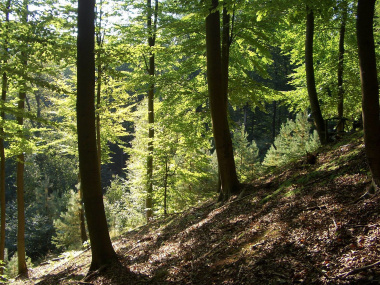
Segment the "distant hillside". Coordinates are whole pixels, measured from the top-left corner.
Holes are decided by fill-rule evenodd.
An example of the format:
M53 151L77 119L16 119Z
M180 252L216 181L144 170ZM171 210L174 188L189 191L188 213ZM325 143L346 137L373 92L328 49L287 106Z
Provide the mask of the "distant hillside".
M302 160L293 163L246 185L243 194L222 205L211 201L199 207L155 221L114 241L122 266L95 273L82 281L88 269L90 261L90 251L67 254L65 259L49 262L32 270L30 281L13 284L235 284L380 284L380 198L378 193L372 196L363 195L370 183L369 172L365 158L363 141L358 133L321 150L315 164L311 165Z

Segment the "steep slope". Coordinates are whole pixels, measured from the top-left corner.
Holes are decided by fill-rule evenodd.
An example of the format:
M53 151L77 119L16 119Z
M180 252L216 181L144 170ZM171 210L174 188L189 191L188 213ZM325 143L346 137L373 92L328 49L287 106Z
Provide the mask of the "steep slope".
M357 135L321 150L316 164L310 165L300 160L246 185L243 194L222 205L213 202L155 221L148 227L143 227L133 232L126 233L124 237L114 242L122 266L93 274L82 282L90 261L89 251L83 252L68 260L60 261L35 268L31 274L33 278L21 284L292 284L296 283L313 284L378 284L380 280L380 221L379 194L362 196L370 183L368 168L365 161L363 140Z

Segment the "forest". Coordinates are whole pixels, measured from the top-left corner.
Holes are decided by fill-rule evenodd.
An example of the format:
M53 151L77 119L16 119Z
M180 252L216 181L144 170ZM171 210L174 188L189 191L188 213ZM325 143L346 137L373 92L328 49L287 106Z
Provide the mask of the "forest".
M86 266L86 278L73 284L128 284L123 281L89 283L92 277L110 267L120 269L121 254L115 247L115 240L133 239L136 229L151 230L150 239L160 239L156 224L182 214L186 225L189 219L198 218L191 209L222 209L243 200L254 208L259 206L247 202L244 197L260 198L263 206L297 183L302 187L327 184L332 176L315 174L315 166L331 163L337 157L329 153L335 146L361 154L356 175L367 177L352 180L353 198L355 202L376 197L380 183L380 116L377 68L380 42L379 1L371 0L267 0L206 0L202 1L150 0L47 0L0 0L0 33L1 88L0 121L0 285L14 279L27 280L32 276L34 267L59 256L78 251L90 253L90 261ZM190 280L158 282L170 275L168 269L161 269L152 279L129 284L194 284ZM322 281L281 274L279 283L318 283ZM219 281L210 284L276 284L275 279L238 282L231 276L231 283ZM291 183L293 175L305 176L305 182ZM330 208L318 203L304 211ZM380 263L378 254L375 259L370 268L376 268ZM244 276L242 264L235 278ZM340 229L342 223L332 218L335 227ZM303 168L304 172L280 175ZM214 243L215 247L223 246L224 239ZM294 189L286 194L295 196L300 194ZM204 255L211 257L215 253L211 250ZM37 284L61 284L56 281ZM341 273L336 280L348 277ZM363 189L354 188L363 182ZM229 234L221 230L226 240ZM190 258L184 253L183 262Z

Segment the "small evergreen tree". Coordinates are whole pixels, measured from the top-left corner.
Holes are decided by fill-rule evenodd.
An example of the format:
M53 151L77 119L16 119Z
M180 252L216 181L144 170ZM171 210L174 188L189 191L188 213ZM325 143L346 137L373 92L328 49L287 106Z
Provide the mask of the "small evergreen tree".
M259 150L255 142L256 141L248 142L248 135L245 129L244 124L234 132L233 141L234 153L236 166L239 180L243 182L253 178L257 170L258 170L259 160L258 154Z
M285 164L292 160L297 159L309 152L316 150L319 145L318 135L316 131L311 131L311 127L307 117L306 113L299 113L294 121L288 119L281 127L279 135L275 139L273 144L268 151L263 162L263 165L268 167L273 166L280 166Z
M73 190L71 190L65 195L68 200L67 207L67 211L62 213L59 219L54 220L54 226L56 234L52 239L52 243L59 249L71 249L80 247L81 243L80 220L79 214L80 212L80 198L78 194Z
M17 253L16 251L7 263L5 268L6 270L7 276L10 278L15 278L18 274L18 258ZM28 269L33 267L33 264L30 257L26 256L26 261ZM0 284L8 284L7 282L3 283L0 282Z

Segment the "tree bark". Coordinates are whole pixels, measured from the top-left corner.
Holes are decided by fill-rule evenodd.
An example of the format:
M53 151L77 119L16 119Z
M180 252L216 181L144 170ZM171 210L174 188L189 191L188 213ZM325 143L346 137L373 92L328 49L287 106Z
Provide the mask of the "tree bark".
M344 2L342 20L340 30L339 46L338 65L338 117L340 120L337 127L337 131L340 132L344 131L344 124L343 120L344 110L344 96L343 81L344 61L344 57L345 49L344 44L346 25L347 11L347 7Z
M207 72L208 88L212 121L214 139L217 155L221 181L221 194L219 199L223 201L227 200L233 194L238 193L239 189L239 182L237 177L235 163L233 153L231 136L228 123L227 110L227 102L225 93L223 80L220 27L220 15L219 11L214 11L218 6L218 0L212 0L212 5L210 9L210 13L206 18L206 38L207 60Z
M226 112L228 113L228 94L229 64L230 42L230 16L224 3L223 2L222 28L222 47L221 54L222 76L222 81L221 81L223 88L223 96L224 104L226 108Z
M166 156L165 159L165 167L164 184L164 216L167 216L167 196L168 178L169 167L168 164L168 156Z
M156 36L158 5L158 0L155 1L154 13L152 9L151 0L147 0L147 7L148 11L147 22L147 27L149 35L148 38L148 43L151 50L149 60L149 64L147 68L152 81L150 84L148 92L148 125L149 129L148 136L148 144L147 148L148 152L147 163L147 185L146 208L146 217L147 223L152 218L153 214L153 183L152 179L153 175L153 155L154 125L154 90L155 86L154 82L155 70L155 56L152 50L155 45ZM153 24L152 23L152 16L154 17Z
M24 168L25 158L21 148L21 153L17 157L17 176L16 180L17 194L17 205L18 221L17 242L18 264L18 274L23 277L28 277L28 270L26 262L25 243L25 216L24 193ZM22 130L24 121L23 118L23 113L25 109L26 91L26 84L25 79L21 79L20 83L20 87L18 105L18 109L19 113L17 116L17 122L20 127L19 135L23 140L23 132ZM28 0L23 0L23 13L21 21L26 25L28 21ZM26 52L25 50L21 52L21 61L24 67L28 65Z
M77 51L77 119L79 162L84 203L91 245L92 257L90 272L117 261L117 256L113 248L109 235L104 208L100 174L97 153L95 119L95 59L94 52L95 42L94 38L95 32L94 26L95 14L95 0L78 0L78 28Z
M359 0L357 8L357 34L358 48L362 94L363 121L365 146L366 154L368 161L374 184L378 187L380 186L380 150L379 152L380 140L379 97L375 49L373 33L373 23L375 0Z
M96 127L97 147L98 161L99 167L99 171L101 171L101 152L102 154L101 145L101 136L100 115L101 99L102 77L102 71L101 56L100 54L103 42L102 35L102 1L100 1L100 6L98 26L98 30L96 36L96 41L99 51L98 49L97 58L98 63L97 66L97 74L96 107Z
M81 179L80 173L78 176L79 180L79 189L78 187L79 201L80 205L79 206L79 213L80 227L80 231L82 244L88 240L87 233L86 234L85 216L83 204L83 193Z
M312 116L314 120L321 144L326 144L327 140L325 130L325 126L320 107L317 94L315 82L314 68L313 59L313 49L314 27L314 15L311 9L307 8L306 32L305 49L305 63L306 71L307 87Z
M2 126L0 129L0 192L0 204L1 210L0 217L1 215L0 230L0 260L4 262L5 240L6 213L5 207L6 209L5 182L6 177L5 174L5 159L4 136L4 129ZM1 99L3 104L5 104L7 95L8 85L8 79L7 74L5 71L2 76L2 94ZM8 28L10 8L11 1L9 0L6 2L5 13L5 25L6 33L7 35ZM4 43L4 66L6 66L8 61L8 41L6 36ZM5 122L5 113L3 108L0 115L4 124ZM0 274L3 274L3 270L4 269L0 268Z
M276 123L277 107L277 101L273 101L273 108L272 125L272 143L274 144L275 139L276 135Z
M24 194L24 168L25 158L23 152L17 156L17 177L16 181L17 191L17 205L18 221L17 242L18 264L18 274L24 277L28 277L28 271L26 263L25 242L25 217ZM23 123L23 112L25 108L25 103L26 93L24 90L19 92L18 109L20 113L17 117L17 121L22 129ZM23 135L22 130L19 132L19 136L23 139ZM27 65L27 61L25 59L23 63L25 67ZM25 89L25 82L22 82L23 86L21 88ZM23 58L27 57L23 51Z

